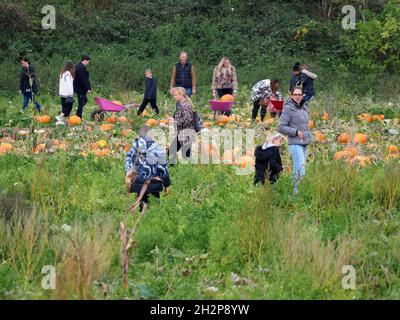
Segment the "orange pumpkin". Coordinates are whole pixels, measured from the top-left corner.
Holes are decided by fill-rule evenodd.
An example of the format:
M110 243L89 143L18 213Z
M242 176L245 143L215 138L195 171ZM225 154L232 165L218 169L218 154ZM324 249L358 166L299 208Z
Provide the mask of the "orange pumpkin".
M234 101L234 97L230 94L226 94L222 96L220 100L222 102L232 102Z
M349 134L347 133L343 133L339 135L337 139L339 143L345 144L349 143L349 142L351 138Z
M373 115L371 118L372 121L383 121L384 119L384 115L380 114L376 115Z
M239 160L234 162L234 165L244 168L248 166L254 166L255 162L253 157L247 156L242 156L238 159Z
M127 129L122 129L122 136L125 137L129 136L129 135L133 134L133 130L129 128Z
M37 116L34 118L38 121L36 122L43 123L50 123L51 119L52 118L48 115L45 115L41 116Z
M68 121L69 125L73 126L78 125L80 125L82 123L82 119L78 116L75 115L71 116L70 116Z
M45 150L45 144L44 143L40 144L36 145L37 146L32 149L33 153L37 153L36 154L40 152Z
M111 124L101 124L100 126L100 130L103 131L112 131L113 129L113 125Z
M315 137L317 141L323 142L326 141L326 136L320 132L319 131L315 131L314 134Z
M212 123L208 121L204 121L206 122L203 122L203 126L206 128L211 128L212 127Z
M365 144L367 142L367 138L366 134L359 133L354 136L353 141L355 143L361 144Z
M106 119L107 124L108 123L115 123L116 122L116 118L113 116Z
M322 117L321 115L321 120L325 121L329 121L330 118L328 113L324 111Z
M353 156L352 152L348 150L342 150L344 151L339 151L334 154L333 159L333 160L337 160L342 159L349 160L354 157Z
M368 113L364 113L362 114L357 117L359 121L367 122L371 122L371 117Z
M351 153L352 155L352 157L354 157L358 155L358 149L355 147L354 147L349 146L345 148L344 151L347 151Z
M372 162L370 157L366 156L357 156L350 160L351 165L352 164L358 164L362 167L364 167L371 164Z
M390 154L395 155L397 155L399 151L397 146L393 145L389 145L388 149Z
M104 148L100 149L97 149L93 151L93 154L98 157L103 157L107 155L110 151L110 149L108 148Z
M225 115L218 115L216 118L216 124L219 125L224 125L228 123L229 121L229 117Z
M169 123L169 119L162 119L158 122L161 124L168 125Z
M311 120L309 120L309 129L313 129L314 127L314 122Z
M13 148L13 146L9 143L1 143L0 146L0 154L7 153L11 152Z
M150 119L146 121L146 125L151 126L151 127L157 125L158 123L158 121L154 119Z
M118 118L117 117L117 121L121 123L127 123L128 121L127 117L123 116L122 116Z

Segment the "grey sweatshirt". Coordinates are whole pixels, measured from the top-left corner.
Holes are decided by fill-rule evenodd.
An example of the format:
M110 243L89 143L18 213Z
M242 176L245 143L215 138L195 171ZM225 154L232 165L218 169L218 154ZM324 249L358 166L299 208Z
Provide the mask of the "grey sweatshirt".
M312 141L312 135L309 129L309 125L308 108L307 103L302 101L302 105L297 105L291 98L285 101L280 119L279 120L278 128L278 132L288 136L288 144L309 145ZM297 130L304 132L304 136L302 139L295 135Z

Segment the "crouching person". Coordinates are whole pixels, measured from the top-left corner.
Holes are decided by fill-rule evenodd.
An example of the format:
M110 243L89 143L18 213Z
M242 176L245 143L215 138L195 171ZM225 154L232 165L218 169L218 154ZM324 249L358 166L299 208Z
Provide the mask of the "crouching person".
M149 126L143 126L139 133L139 137L135 139L131 148L127 155L125 166L125 177L126 191L129 193L136 193L137 197L135 202L129 209L132 213L138 205L143 213L149 202L149 194L160 199L160 192L164 189L167 194L171 185L167 163L167 157L165 149L156 143L151 136Z
M275 183L277 181L279 174L282 170L282 163L280 153L280 148L282 136L280 133L275 132L268 135L267 140L264 144L257 146L255 153L255 172L254 183L255 185L260 182L264 185L266 172L268 169L269 180L271 184Z

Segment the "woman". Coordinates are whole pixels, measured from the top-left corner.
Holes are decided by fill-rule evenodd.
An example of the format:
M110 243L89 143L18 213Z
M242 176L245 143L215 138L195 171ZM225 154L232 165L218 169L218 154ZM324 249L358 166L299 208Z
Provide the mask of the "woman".
M309 130L309 119L307 102L303 100L302 88L296 86L291 93L291 98L285 101L283 109L278 126L278 131L283 134L288 136L289 151L291 155L293 163L294 194L297 194L300 181L305 174L306 158L306 146L311 143L312 137L311 133Z
M235 97L237 93L237 81L236 70L234 66L230 64L230 61L227 57L223 57L219 63L214 69L213 73L212 86L212 94L216 99L221 97L226 94L230 94ZM230 115L230 112L225 112L222 114Z
M192 103L190 99L186 94L185 88L181 87L176 87L171 90L173 97L177 103L177 110L173 118L174 122L176 126L176 135L170 146L169 150L170 160L170 164L174 165L176 161L177 152L183 147L181 151L183 158L189 158L191 154L191 145L194 141L196 132L195 131L193 115L193 110Z
M261 120L263 121L266 115L266 110L270 103L271 96L276 94L277 92L279 80L277 79L267 79L257 82L252 88L252 97L253 105L252 116L252 120L254 123L261 105Z
M129 211L133 211L138 204L142 212L145 209L149 202L148 196L150 194L156 198L160 198L160 193L165 187L165 192L168 193L171 184L167 165L165 149L158 145L149 134L150 128L149 126L143 126L139 133L139 137L134 142L127 156L125 163L125 180L127 191L128 192L137 194L137 200ZM139 196L142 191L142 197Z
M63 69L60 74L59 85L59 95L61 99L62 111L56 118L57 120L57 125L61 125L65 124L65 118L68 118L72 110L74 101L73 97L74 95L73 83L75 75L75 66L72 62L68 62Z

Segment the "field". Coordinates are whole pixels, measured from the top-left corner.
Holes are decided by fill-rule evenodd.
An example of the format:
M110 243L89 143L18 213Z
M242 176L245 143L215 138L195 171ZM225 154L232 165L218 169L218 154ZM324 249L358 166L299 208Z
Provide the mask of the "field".
M281 149L285 169L275 186L253 187L253 175L237 175L237 167L252 166L250 159L228 164L178 164L169 169L172 181L171 193L153 201L137 225L132 247L128 252L129 265L126 286L122 281L120 222L131 230L138 218L138 212L134 215L127 214L127 209L134 201L134 196L125 194L124 177L124 162L126 151L142 124L152 117L159 121L173 114L174 103L169 96L158 97L162 110L161 116L136 116L134 110L121 118L109 120L110 128L89 120L89 114L95 107L91 97L85 109L83 125L56 128L54 116L60 111L58 98L40 95L40 100L51 119L50 123L38 123L32 105L27 113L21 113L21 97L0 98L1 131L0 166L0 299L306 299L400 299L400 172L399 155L400 107L397 99L376 101L367 95L362 98L333 92L320 94L311 104L310 112L315 140L309 148L306 177L302 182L298 196L292 196L291 162L285 142ZM267 131L276 127L277 122L269 119L252 125L250 121L251 105L247 88L240 93L233 111L236 116L226 124L219 125L214 122L207 106L207 95L201 92L193 101L209 127L217 129L255 129L255 143L263 141ZM47 270L45 266L55 267L56 285L54 289L46 290ZM220 158L226 150L220 150L220 145L207 145L208 154ZM107 98L127 103L132 97L125 92ZM348 281L346 265L355 272L355 282ZM356 134L365 134L366 142L355 139ZM166 125L154 127L167 132ZM132 99L139 103L141 96L135 95ZM249 157L253 150L243 150Z

